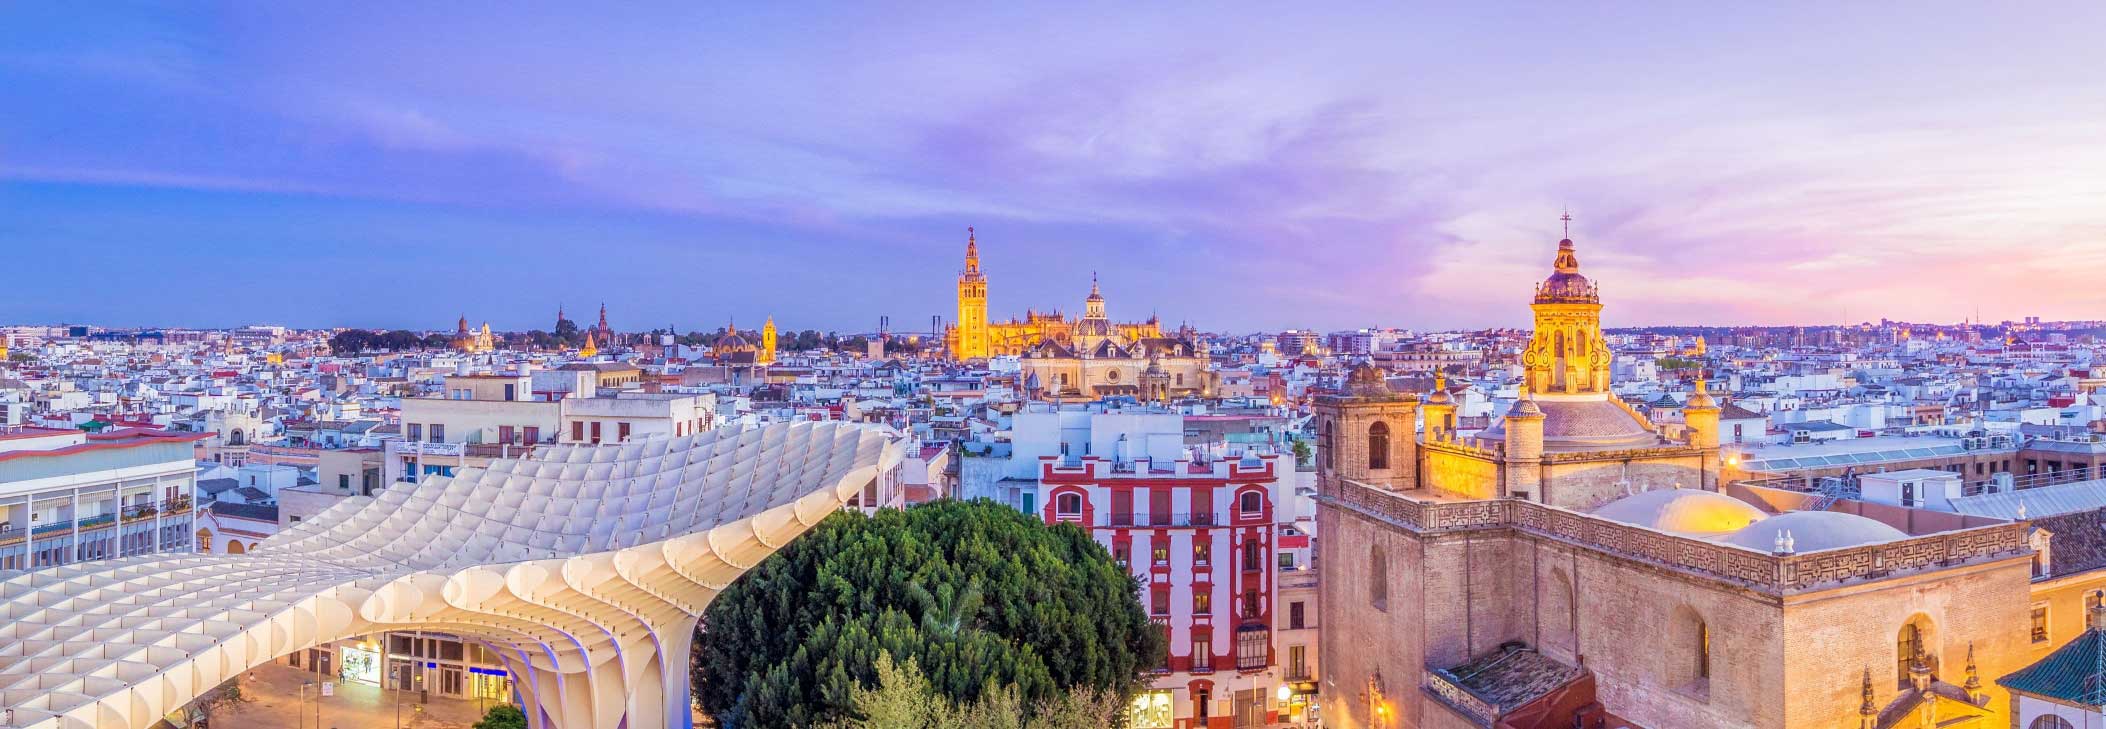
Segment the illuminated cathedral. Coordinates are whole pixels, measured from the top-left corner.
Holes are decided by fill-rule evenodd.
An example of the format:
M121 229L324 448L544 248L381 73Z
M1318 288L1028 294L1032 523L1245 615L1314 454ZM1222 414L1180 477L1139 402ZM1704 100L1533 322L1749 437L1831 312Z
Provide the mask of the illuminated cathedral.
M494 351L496 347L495 339L487 322L483 323L479 330L470 330L464 314L458 321L456 333L449 340L450 346L456 351L464 353L482 353Z
M1160 339L1164 336L1158 319L1153 317L1143 322L1111 322L1106 313L1105 300L1093 274L1091 292L1086 299L1083 316L1077 319L1067 317L1058 310L1047 312L1028 310L1023 318L996 322L989 321L987 301L988 289L986 278L980 268L975 231L968 227L969 236L964 268L957 279L957 321L945 330L945 346L953 360L960 361L1022 355L1043 343L1051 342L1071 351L1091 351L1108 341L1125 348L1145 340Z
M1354 367L1343 387L1316 403L1321 689L1325 726L1343 729L1639 727L1643 728L1859 729L2036 727L2001 715L2015 693L1989 681L2047 652L2051 642L2028 635L2027 609L2039 610L2026 523L1997 519L1955 520L1940 514L1721 480L1718 404L1698 385L1680 427L1653 425L1609 390L1610 350L1601 330L1599 289L1583 274L1569 232L1530 302L1536 327L1524 352L1517 401L1487 429L1464 428L1444 381L1428 393L1401 392L1371 363ZM2035 692L2053 699L2062 684L2032 680Z

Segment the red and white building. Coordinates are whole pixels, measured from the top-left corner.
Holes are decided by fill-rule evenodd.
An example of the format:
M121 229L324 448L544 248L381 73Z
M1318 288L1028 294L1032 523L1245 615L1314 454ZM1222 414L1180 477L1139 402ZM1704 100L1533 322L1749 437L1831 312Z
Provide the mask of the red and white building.
M1284 505L1290 496L1294 464L1292 456L1251 454L1204 463L1175 459L1040 456L1037 499L1045 521L1083 526L1141 581L1141 602L1167 636L1168 656L1146 692L1137 697L1130 726L1140 729L1172 729L1264 727L1281 720L1281 696L1287 683L1275 645L1275 605L1279 589L1282 524L1292 525Z

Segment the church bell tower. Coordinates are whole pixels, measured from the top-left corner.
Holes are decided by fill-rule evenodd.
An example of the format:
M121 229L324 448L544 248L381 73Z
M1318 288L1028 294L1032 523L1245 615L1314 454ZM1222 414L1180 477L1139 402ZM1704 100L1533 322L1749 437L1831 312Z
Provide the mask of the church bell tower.
M987 283L981 271L977 251L976 234L970 226L964 269L958 277L956 340L952 349L952 359L960 361L988 358L990 354L987 313Z

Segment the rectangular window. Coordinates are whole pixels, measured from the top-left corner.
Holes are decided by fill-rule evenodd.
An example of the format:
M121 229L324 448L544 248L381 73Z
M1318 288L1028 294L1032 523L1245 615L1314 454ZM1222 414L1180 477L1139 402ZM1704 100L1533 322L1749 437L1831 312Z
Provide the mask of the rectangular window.
M617 425L617 441L626 441L629 437L631 430L631 424L627 422L619 422Z
M1196 538L1193 545L1194 551L1194 561L1196 565L1207 565L1210 559L1210 542L1206 541L1204 537Z
M1280 568L1284 570L1294 570L1296 562L1294 553L1290 552L1282 552L1278 554Z
M339 478L338 485L340 490L348 491L351 488L350 483L350 476L347 474L339 474Z
M1156 585L1151 588L1151 615L1167 615L1169 611L1169 589L1167 585Z
M515 430L511 425L501 425L498 429L498 439L500 443L506 444L510 444L514 443Z
M540 431L538 426L528 426L524 428L524 442L531 444L540 442Z
M517 399L517 385L508 383L503 386L504 396L504 400L509 401L513 401Z
M1242 669L1263 669L1270 661L1270 631L1261 628L1250 630L1242 630L1238 632L1237 649L1237 668Z
M445 425L436 423L431 425L430 432L431 442L438 443L442 443L446 442L445 435Z
M1207 615L1211 614L1211 596L1209 592L1203 589L1195 589L1193 596L1193 611L1195 615Z
M1115 560L1120 567L1125 568L1129 567L1131 555L1131 545L1128 543L1116 543L1113 548L1113 553Z
M1211 670L1213 664L1210 637L1204 634L1196 634L1192 641L1192 660L1193 670L1198 671Z
M598 421L593 421L590 425L590 431L591 435L590 440L593 444L599 444L602 439L602 424Z
M1305 620L1305 603L1301 601L1290 602L1289 623L1289 629L1302 629L1306 627Z
M1289 646L1288 656L1287 677L1291 680L1306 680L1308 676L1306 664L1306 646L1300 645Z
M2037 603L2032 606L2030 615L2031 627L2031 641L2036 644L2046 643L2050 640L2048 622L2048 606L2044 603Z
M1168 563L1169 559L1169 548L1165 545L1158 545L1153 547L1152 554L1153 562L1158 565L1163 565Z
M407 425L407 434L409 442L422 442L423 438L423 429L422 424L416 423L411 423Z
M572 421L571 437L574 442L581 442L585 440L584 429L585 423L582 421Z

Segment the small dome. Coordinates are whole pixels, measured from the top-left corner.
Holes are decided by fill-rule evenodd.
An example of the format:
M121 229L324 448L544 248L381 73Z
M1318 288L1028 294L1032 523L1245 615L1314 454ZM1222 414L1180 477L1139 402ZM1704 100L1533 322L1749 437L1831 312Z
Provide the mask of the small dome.
M1507 417L1543 417L1544 413L1532 397L1530 397L1524 392L1522 397L1516 400L1507 413Z
M1778 535L1788 531L1791 535L1795 552L1808 552L1856 546L1907 538L1907 534L1891 526L1869 518L1841 512L1819 511L1795 511L1762 520L1736 532L1723 540L1727 543L1768 553L1775 548Z
M1592 513L1596 516L1635 525L1691 536L1713 536L1746 531L1750 524L1764 521L1768 514L1748 503L1718 492L1696 489L1660 489L1631 495L1600 506Z

